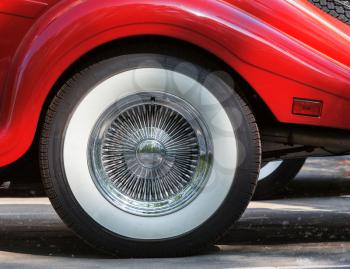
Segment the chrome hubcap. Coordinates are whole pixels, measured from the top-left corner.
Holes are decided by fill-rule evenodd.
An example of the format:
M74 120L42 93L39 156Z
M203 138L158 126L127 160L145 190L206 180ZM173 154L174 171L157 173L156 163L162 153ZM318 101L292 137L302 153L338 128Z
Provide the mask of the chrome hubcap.
M98 120L91 135L89 145L89 168L95 183L103 196L115 206L129 213L144 216L157 216L171 213L179 210L195 199L206 183L212 164L212 140L205 123L195 109L182 99L166 93L151 92L127 96L111 106Z
M138 161L144 168L149 169L154 169L158 167L162 164L166 156L166 152L165 147L161 143L156 140L152 139L148 139L143 141L137 146L136 155Z

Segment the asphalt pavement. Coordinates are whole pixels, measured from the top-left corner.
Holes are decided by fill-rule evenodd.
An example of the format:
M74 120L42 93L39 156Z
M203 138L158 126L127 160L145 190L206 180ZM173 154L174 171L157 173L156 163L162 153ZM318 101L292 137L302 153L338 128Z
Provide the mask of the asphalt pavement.
M5 192L0 199L0 268L31 268L35 269L48 268L149 268L156 269L187 268L310 268L350 268L350 158L310 159L296 179L289 187L285 194L273 200L252 202L243 217L235 226L217 245L210 248L200 255L190 257L159 259L119 259L110 257L100 253L86 245L71 232L61 221L52 208L47 198L42 197L34 198L8 197Z

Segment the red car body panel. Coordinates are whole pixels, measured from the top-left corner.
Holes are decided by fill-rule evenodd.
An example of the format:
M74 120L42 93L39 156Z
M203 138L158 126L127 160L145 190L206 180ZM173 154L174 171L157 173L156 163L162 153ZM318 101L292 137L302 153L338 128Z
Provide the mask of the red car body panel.
M0 134L0 166L13 162L26 152L32 142L43 105L54 84L64 71L86 53L101 45L114 40L133 36L156 35L180 39L204 48L224 61L243 77L263 100L280 122L350 129L350 27L332 18L304 0L245 0L118 0L100 1L96 0L78 1L67 0L19 1L5 1L0 7L0 25L11 19L12 30L0 28L0 34L6 33L7 39L0 41ZM318 117L297 116L292 114L293 97L323 101L322 115ZM27 10L26 2L30 2L38 11Z
M24 0L2 0L0 3L0 12L3 14L33 19L39 16L41 12L43 12L45 9L49 4L49 2L40 1Z

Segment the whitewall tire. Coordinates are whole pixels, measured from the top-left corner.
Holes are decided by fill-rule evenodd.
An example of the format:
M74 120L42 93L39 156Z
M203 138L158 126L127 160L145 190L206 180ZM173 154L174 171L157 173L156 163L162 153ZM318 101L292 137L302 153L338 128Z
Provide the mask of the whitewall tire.
M190 63L175 57L153 54L134 53L105 59L84 68L73 76L60 90L52 102L46 118L41 141L41 164L44 183L54 207L68 225L89 242L101 249L120 254L151 255L190 253L199 249L211 242L226 230L244 212L253 192L260 160L260 143L254 117L242 100L224 81L195 62Z
M254 195L254 199L258 200L265 199L271 199L279 196L283 194L286 190L289 183L294 179L301 169L305 162L305 158L299 159L281 160L273 161L269 162L262 166L259 176L258 180L258 184Z

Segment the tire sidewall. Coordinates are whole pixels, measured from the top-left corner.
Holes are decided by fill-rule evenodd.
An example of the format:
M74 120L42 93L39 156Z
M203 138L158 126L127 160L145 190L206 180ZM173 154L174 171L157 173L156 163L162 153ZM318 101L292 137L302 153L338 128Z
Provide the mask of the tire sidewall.
M288 184L292 181L299 172L304 164L306 160L302 158L299 159L284 160L280 166L269 175L262 179L258 181L257 187L254 195L254 199L270 199L277 195L283 194L286 189Z
M238 95L219 77L211 75L209 71L197 65L189 64L174 57L152 54L131 54L104 60L81 71L79 76L74 76L60 91L51 106L52 113L48 114L49 122L46 126L42 147L42 166L47 165L47 174L43 173L43 177L47 179L54 193L48 196L54 196L58 198L53 200L54 206L64 221L76 231L79 235L99 248L111 251L118 247L122 250L135 249L142 251L160 253L165 247L177 253L184 249L190 249L216 239L220 233L237 220L244 211L250 199L250 195L254 190L260 158L260 147L252 129L257 133L257 128L255 124L247 124L252 121L247 116L248 109ZM104 80L124 71L143 67L160 67L179 72L206 84L221 103L234 126L237 143L237 166L235 176L229 192L221 206L208 220L195 229L185 234L176 237L163 240L140 240L123 237L108 230L96 222L84 211L75 198L69 186L64 169L63 148L65 133L68 124L74 110L89 91ZM210 74L211 79L207 80Z

